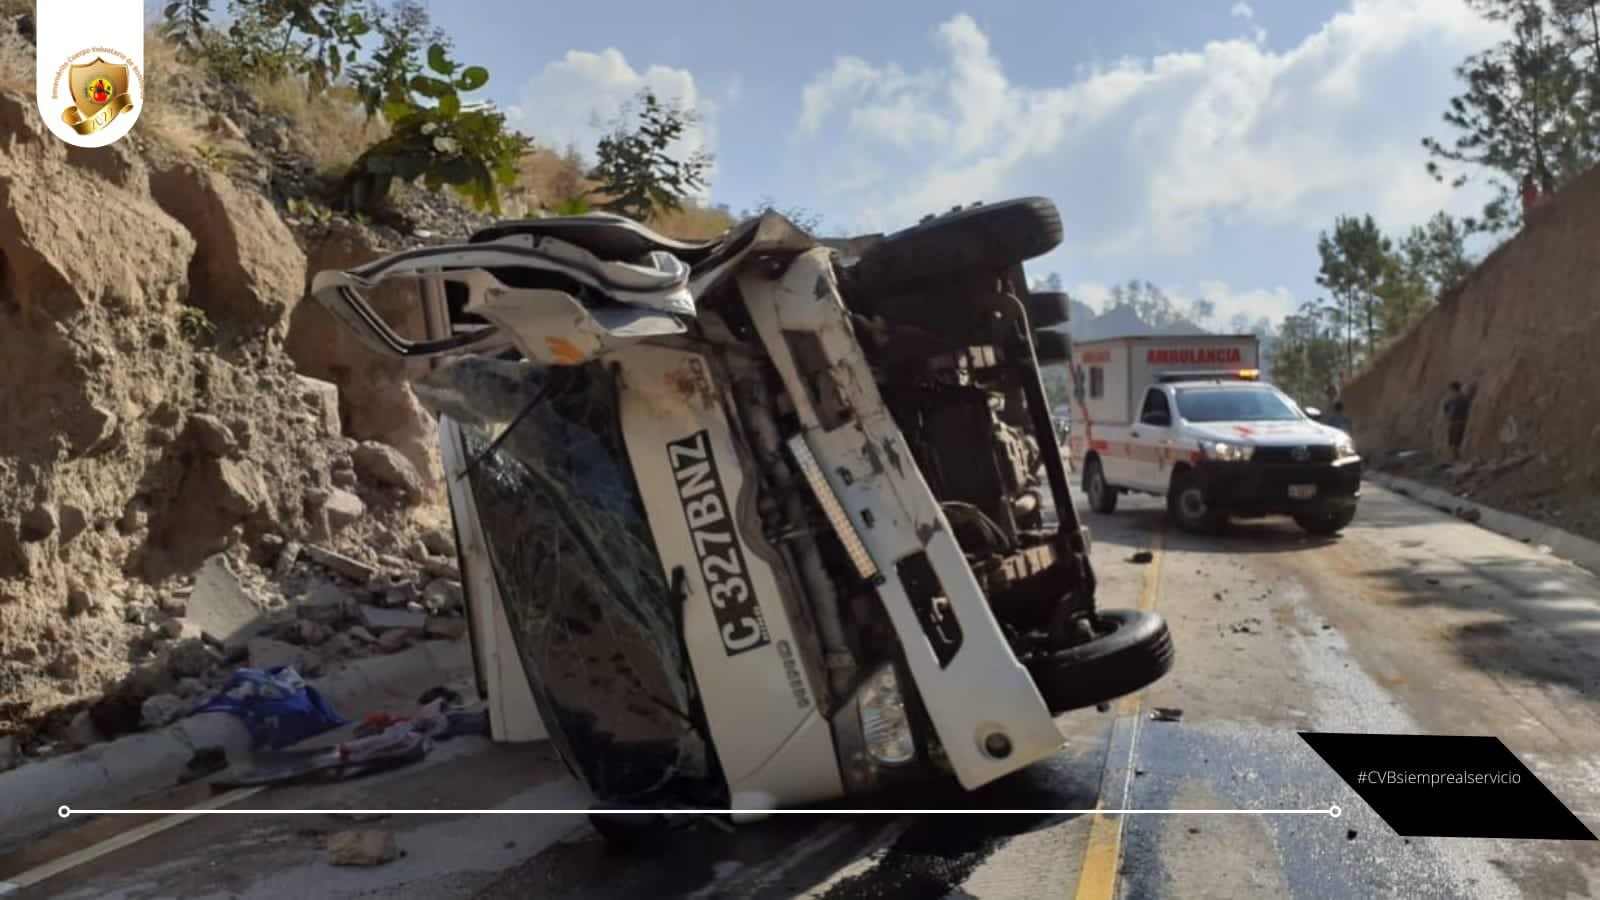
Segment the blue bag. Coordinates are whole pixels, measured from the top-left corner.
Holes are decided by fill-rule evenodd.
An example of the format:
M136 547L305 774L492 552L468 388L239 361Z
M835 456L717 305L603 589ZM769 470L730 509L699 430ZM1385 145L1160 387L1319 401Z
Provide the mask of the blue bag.
M194 712L226 712L240 718L251 735L253 746L277 750L346 724L347 720L334 711L324 698L291 667L280 666L267 670L239 668L215 697Z

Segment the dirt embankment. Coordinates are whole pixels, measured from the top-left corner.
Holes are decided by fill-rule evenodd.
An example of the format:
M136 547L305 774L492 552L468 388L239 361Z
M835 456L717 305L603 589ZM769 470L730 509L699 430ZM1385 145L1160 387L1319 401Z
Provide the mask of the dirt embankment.
M1492 253L1455 293L1447 297L1346 389L1345 397L1363 453L1380 466L1395 466L1471 493L1476 500L1544 519L1593 537L1600 536L1600 395L1594 367L1600 342L1600 171L1599 167L1574 180L1557 197L1534 211L1522 232ZM1445 437L1440 405L1449 382L1457 380L1477 388L1463 447L1464 464L1447 471L1429 461L1444 455ZM1396 461L1407 450L1417 454Z
M396 650L421 636L426 615L459 615L460 595L429 421L408 391L403 372L334 334L302 298L314 268L360 263L412 237L335 216L310 223L285 214L285 194L304 167L292 149L251 153L222 168L189 149L130 139L95 151L69 148L45 130L29 94L0 90L0 771L15 763L19 746L32 756L152 724L152 713L202 693L237 665L286 653L280 641L220 647L207 632L209 608L231 597L253 605L275 635L298 646L307 670L351 656ZM287 147L289 126L242 108L220 130L264 129ZM350 614L364 605L410 614L387 642L369 609L364 632ZM336 611L309 625L296 615L310 604ZM444 215L425 224L454 231L458 223ZM428 636L460 630L434 622Z

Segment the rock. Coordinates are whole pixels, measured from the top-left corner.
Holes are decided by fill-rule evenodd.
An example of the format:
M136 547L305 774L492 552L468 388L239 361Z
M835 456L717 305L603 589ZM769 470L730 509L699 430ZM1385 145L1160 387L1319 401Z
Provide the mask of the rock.
M248 642L249 664L251 668L266 670L281 666L290 667L303 676L313 676L321 672L322 664L320 656L310 650L268 638L254 638Z
M378 560L379 567L392 573L399 573L403 574L409 567L407 561L391 555L379 555Z
M149 195L148 171L141 158L126 144L119 142L101 147L87 148L67 147L66 160L70 166L95 174L120 189L142 195Z
M423 568L426 574L439 579L447 579L457 581L461 580L459 568L452 559L429 559L424 563Z
M228 548L234 527L249 519L272 514L271 495L260 471L249 461L200 455L194 459L183 477L172 503L153 527L153 540L172 555L174 567L197 565L206 558Z
M454 537L450 532L442 529L430 529L421 533L420 539L429 554L437 556L454 558L456 551Z
M164 298L174 284L184 284L196 243L187 230L144 198L132 192L108 191L100 179L62 163L40 163L0 172L0 256L6 259L7 295L20 301L24 315L40 314L57 322L99 301L113 307L135 308L153 306ZM114 234L120 251L115 255L83 252L83 248L98 246ZM8 428L25 428L33 424L25 415L23 422L8 421ZM93 198L93 202L65 204L65 197ZM47 410L56 405L39 395L35 404Z
M22 757L20 744L18 738L14 735L0 735L0 772L8 771L20 764Z
M175 677L196 677L203 676L213 663L214 658L201 639L185 639L174 643L168 651L167 662L168 671Z
M297 604L297 615L303 619L323 625L334 625L343 619L351 607L351 601L344 590L335 585L322 581L312 588L306 598Z
M293 388L297 390L302 401L311 410L323 433L331 437L342 433L342 425L339 410L339 394L337 386L330 382L299 374L295 374Z
M238 442L231 428L216 417L206 414L195 414L188 419L187 433L194 446L202 452L213 457L226 457L231 455L237 450Z
M60 542L65 545L88 528L88 516L84 509L79 506L71 504L63 504L60 509L59 525L60 533Z
M357 624L344 633L355 640L365 644L373 644L377 642L377 638L366 628Z
M75 586L69 587L67 598L67 614L72 617L80 616L91 612L95 608L88 592L83 586Z
M307 645L320 645L326 642L332 635L332 630L329 626L319 622L303 620L298 623L300 640Z
M328 861L334 866L377 866L398 858L399 850L393 834L387 831L368 830L335 833L329 836L326 847Z
M365 584L373 578L375 571L371 566L349 557L316 545L306 545L301 552L308 559L328 570L344 576L360 584Z
M88 709L90 720L96 732L107 740L140 730L142 718L142 696L127 694L114 694L95 701Z
M247 141L246 133L239 125L226 115L219 113L213 113L208 122L208 129L219 136L238 141L242 143Z
M295 541L287 541L276 558L273 568L273 577L277 580L282 580L288 576L301 555L302 549L301 545Z
M407 611L402 609L387 609L365 604L360 607L359 613L361 624L375 633L390 630L405 630L420 634L426 623L426 615Z
M175 595L162 598L159 603L159 609L165 615L172 618L186 618L188 614L188 602L187 597L181 597Z
M103 740L101 733L95 728L89 709L84 709L75 714L62 733L62 738L69 743L78 746L87 746Z
M386 653L393 653L404 649L410 645L413 632L401 628L384 632L378 637L377 645L380 650Z
M52 660L46 668L47 673L53 677L66 680L76 680L80 675L82 660L78 652L71 649L64 649Z
M361 479L379 486L397 489L411 502L420 499L424 490L424 481L414 465L395 448L376 441L365 441L358 446L351 456L355 470Z
M21 516L19 532L20 538L24 543L34 543L42 541L54 534L58 526L57 514L53 508L48 505L39 505L28 510Z
M355 471L351 468L334 468L330 474L330 479L335 486L346 489L353 489L359 485L359 480Z
M180 698L172 694L157 694L146 699L141 706L141 723L148 728L156 728L169 724L182 716L186 706Z
M455 640L467 635L468 627L465 619L439 616L430 616L427 620L424 631L426 636L431 637Z
M262 329L283 329L306 286L306 258L294 236L268 200L258 193L246 192L225 175L196 164L184 163L152 173L150 183L153 196L165 211L184 225L197 242L192 267L191 303L203 309L224 333L247 333Z
M225 557L216 555L207 559L196 573L194 586L187 600L187 618L200 629L202 635L230 652L241 647L264 627L260 612L229 567Z
M425 563L431 556L426 543L419 536L406 543L405 548L405 552L408 558L417 563Z
M429 583L423 592L422 601L428 611L435 614L459 610L464 606L464 592L459 582L446 578L439 578Z
M207 693L209 689L205 681L191 677L186 677L178 680L176 687L177 695L182 698L191 699L201 696Z
M313 501L313 505L322 509L327 515L330 528L341 529L358 521L366 515L366 506L358 496L346 490L335 488L325 492L327 497L319 503ZM312 495L308 491L308 498Z
M1148 550L1141 550L1135 552L1128 558L1128 562L1139 564L1146 564L1152 562L1154 557L1152 552Z
M164 637L175 640L180 639L184 636L189 629L185 629L185 623L180 619L174 618L170 618L161 623L161 632Z

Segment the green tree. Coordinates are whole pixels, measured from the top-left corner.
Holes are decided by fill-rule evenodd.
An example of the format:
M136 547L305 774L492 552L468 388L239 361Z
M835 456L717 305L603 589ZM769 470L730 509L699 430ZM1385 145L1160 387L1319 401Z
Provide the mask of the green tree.
M764 197L754 208L745 210L736 217L739 222L757 217L769 211L778 213L802 230L814 234L820 230L823 220L821 216L803 207L793 206L779 207L771 197Z
M1331 323L1322 311L1330 307L1325 303L1310 302L1302 305L1300 311L1285 317L1275 336L1271 370L1273 382L1303 405L1320 405L1328 399L1330 392L1336 393L1341 369L1341 348L1337 323Z
M1122 306L1129 307L1140 320L1152 328L1163 328L1183 321L1183 316L1163 290L1148 280L1131 279L1127 282L1112 286L1106 308L1107 312Z
M1447 141L1424 137L1423 144L1433 158L1427 163L1430 173L1444 181L1444 164L1453 164L1452 184L1465 184L1473 170L1486 170L1496 193L1478 218L1466 220L1470 230L1502 231L1517 222L1517 188L1525 175L1547 172L1560 184L1595 161L1600 128L1599 61L1585 71L1583 56L1589 47L1600 48L1600 14L1587 2L1552 0L1474 0L1473 5L1489 18L1508 24L1512 35L1491 48L1468 57L1456 70L1466 89L1450 101L1443 118L1457 133ZM1581 40L1582 7L1587 7L1596 25L1593 44Z
M1354 329L1360 326L1365 332L1367 354L1374 350L1379 332L1381 300L1378 289L1391 263L1392 243L1382 233L1371 215L1359 219L1347 216L1338 217L1331 235L1325 231L1319 235L1318 250L1321 262L1317 282L1328 290L1342 307L1342 323L1345 327L1347 371L1355 368Z
M1463 281L1475 268L1476 262L1464 249L1467 230L1464 224L1447 213L1440 212L1423 225L1412 228L1399 243L1398 250L1403 268L1424 282L1431 297L1438 299L1448 293Z
M647 89L626 107L610 133L600 140L597 150L597 163L590 176L598 185L596 192L606 198L602 205L608 210L643 221L653 214L677 210L690 195L704 187L713 158L701 150L680 159L672 154L674 147L697 120L694 113L674 103L663 102Z

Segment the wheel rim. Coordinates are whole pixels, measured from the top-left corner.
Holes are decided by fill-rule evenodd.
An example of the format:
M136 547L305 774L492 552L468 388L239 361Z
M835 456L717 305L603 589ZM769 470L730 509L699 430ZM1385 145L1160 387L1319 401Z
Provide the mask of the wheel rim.
M1189 488L1180 493L1179 500L1179 509L1185 517L1192 520L1203 518L1207 513L1207 506L1202 492L1196 488Z
M1104 498L1105 484L1100 465L1096 464L1089 471L1089 493L1092 504L1101 505Z

